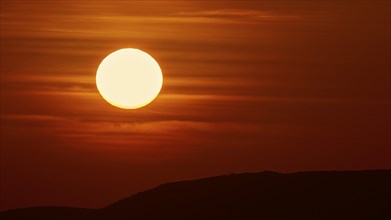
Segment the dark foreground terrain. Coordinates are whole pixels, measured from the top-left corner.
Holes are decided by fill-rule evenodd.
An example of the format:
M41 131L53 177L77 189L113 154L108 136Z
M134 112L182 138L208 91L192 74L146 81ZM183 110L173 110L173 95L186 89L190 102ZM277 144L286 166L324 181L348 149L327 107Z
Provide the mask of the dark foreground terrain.
M158 187L121 200L101 209L86 209L59 207L44 207L10 210L0 213L0 219L4 220L11 219L21 220L26 219L70 219L74 220L83 219L128 219L147 220L171 219L192 220L233 219L237 220L256 219L286 219L315 220L326 219L331 220L342 219L346 220L351 219L391 219L391 170L370 171L306 172L287 174L267 172L230 175L164 184Z

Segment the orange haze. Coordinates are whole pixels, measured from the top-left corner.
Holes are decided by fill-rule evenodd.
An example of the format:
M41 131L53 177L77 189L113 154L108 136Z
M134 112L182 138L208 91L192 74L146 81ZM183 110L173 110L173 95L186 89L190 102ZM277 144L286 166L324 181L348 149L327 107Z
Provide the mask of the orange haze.
M6 0L1 3L1 209L48 205L59 205L89 207L101 207L115 200L168 181L231 173L270 170L280 171L370 169L391 168L390 127L390 15L391 1L149 1L112 1L106 0L86 1ZM161 93L153 103L139 110L124 110L113 107L101 98L95 84L95 74L100 61L111 52L124 47L138 48L152 55L160 63L165 79Z

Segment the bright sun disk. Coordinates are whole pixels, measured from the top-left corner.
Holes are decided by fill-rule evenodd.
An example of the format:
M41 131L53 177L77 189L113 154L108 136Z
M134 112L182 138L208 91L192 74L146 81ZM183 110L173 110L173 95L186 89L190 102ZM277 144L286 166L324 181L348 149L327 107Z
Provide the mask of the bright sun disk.
M136 109L147 105L155 99L159 93L162 87L163 79L162 72L158 64L152 56L138 49L125 48L116 51L108 55L99 65L96 76L96 82L98 90L104 99L109 103L114 106L125 109Z

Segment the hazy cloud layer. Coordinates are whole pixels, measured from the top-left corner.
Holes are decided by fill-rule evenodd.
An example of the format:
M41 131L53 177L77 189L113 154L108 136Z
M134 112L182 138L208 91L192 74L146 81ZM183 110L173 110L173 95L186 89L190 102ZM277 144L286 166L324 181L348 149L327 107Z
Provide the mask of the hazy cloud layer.
M390 130L390 13L390 1L86 1L49 1L1 0L1 85L1 184L4 209L34 205L100 206L119 198L165 181L221 174L227 172L246 172L266 169L282 171L328 169L366 169L391 167ZM144 109L128 111L112 107L102 99L95 85L96 69L103 58L113 51L124 47L138 48L150 53L159 63L164 73L164 85L158 98Z

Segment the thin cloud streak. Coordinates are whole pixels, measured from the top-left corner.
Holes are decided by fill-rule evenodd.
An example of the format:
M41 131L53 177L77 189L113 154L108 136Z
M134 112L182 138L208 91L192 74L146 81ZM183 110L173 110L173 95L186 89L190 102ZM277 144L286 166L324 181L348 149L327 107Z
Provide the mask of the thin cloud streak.
M283 21L288 22L292 22L297 19L303 19L297 15L290 15L279 13L277 13L270 11L251 10L245 9L218 9L220 10L197 11L183 12L177 14L180 16L190 17L209 18L221 18L227 20L245 23L246 22L272 21L276 21L281 22Z

